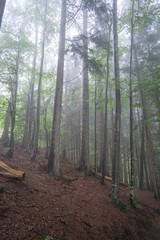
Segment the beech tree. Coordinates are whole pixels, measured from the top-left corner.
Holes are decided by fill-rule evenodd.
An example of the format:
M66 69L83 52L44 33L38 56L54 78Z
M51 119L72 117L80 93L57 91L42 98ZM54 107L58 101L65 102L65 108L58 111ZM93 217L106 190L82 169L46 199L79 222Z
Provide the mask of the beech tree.
M81 151L80 168L82 170L87 174L89 171L90 166L89 165L89 92L88 65L88 52L87 54L88 48L87 29L87 18L88 12L87 14L87 10L84 6L83 11L83 112L82 135L82 147Z
M8 147L9 137L9 132L10 118L10 107L8 102L8 106L6 114L4 126L2 136L1 135L0 142L4 145L2 146Z
M43 73L44 57L45 41L46 30L46 26L47 22L46 23L47 11L48 2L49 1L45 0L45 4L44 21L44 25L42 37L42 50L40 70L38 86L38 91L37 102L36 119L36 125L34 139L34 144L31 159L32 161L35 160L38 149L39 130L40 120L40 112L41 96L41 89Z
M31 134L34 118L34 109L33 111L34 105L34 98L35 80L36 71L37 55L38 37L38 28L39 27L35 26L35 43L33 59L31 74L31 80L29 84L29 89L27 103L26 115L25 122L24 130L23 134L22 147L25 148L25 152L29 152L29 150L33 148L34 132Z
M131 37L130 54L130 62L129 79L130 97L130 149L131 167L131 183L130 196L131 206L134 207L134 163L135 165L134 158L134 148L133 143L134 145L133 138L133 98L132 81L132 63L133 57L132 59L133 54L131 53L133 53L134 35L134 1L135 0L131 1L131 10L132 8L131 17Z
M120 141L121 121L121 106L120 87L120 80L119 65L118 40L117 21L117 0L113 0L113 31L114 51L114 68L115 88L115 102L116 100L115 107L115 124L114 143L114 149L112 165L112 183L111 196L118 204L119 200L119 174L120 160Z
M9 104L9 108L11 120L11 132L9 142L9 149L7 153L7 156L11 158L12 158L14 151L15 142L14 135L15 126L16 116L16 112L17 94L18 87L19 69L19 64L21 51L20 44L20 36L18 36L18 41L17 54L16 58L15 69L14 80L12 80L11 85L11 100Z
M57 179L59 176L59 154L60 134L61 113L62 98L63 88L63 81L64 61L65 40L66 22L66 16L67 0L62 0L61 14L60 35L59 43L58 62L57 70L56 89L55 95L54 110L53 115L52 136L51 145L50 149L48 163L48 172L50 175L54 175Z
M103 147L102 164L102 184L104 184L104 181L106 173L106 163L109 162L108 140L108 125L109 127L108 120L108 101L109 97L108 96L109 76L110 72L109 71L109 66L110 50L110 46L111 42L110 37L111 39L111 33L112 19L108 19L110 18L107 19L111 22L108 22L108 43L107 50L106 67L107 68L106 75L105 93L105 111L104 128L104 138Z

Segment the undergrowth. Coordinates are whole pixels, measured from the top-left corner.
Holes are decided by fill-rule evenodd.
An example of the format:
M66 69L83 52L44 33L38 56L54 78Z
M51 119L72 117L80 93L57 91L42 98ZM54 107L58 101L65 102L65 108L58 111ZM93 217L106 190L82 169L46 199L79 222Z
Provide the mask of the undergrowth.
M123 204L120 200L116 201L118 200L111 197L110 198L112 201L115 207L119 208L122 212L127 213L129 208L128 205Z
M0 192L2 192L4 188L3 186L0 186Z

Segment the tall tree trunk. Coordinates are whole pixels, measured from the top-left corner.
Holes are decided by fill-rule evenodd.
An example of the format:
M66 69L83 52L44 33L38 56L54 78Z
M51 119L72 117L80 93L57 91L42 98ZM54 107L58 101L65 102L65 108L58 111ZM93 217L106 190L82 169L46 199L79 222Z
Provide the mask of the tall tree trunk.
M134 163L135 161L134 166L134 175L138 177L139 176L140 168L140 149L139 142L140 136L139 136L137 131L135 131L133 135L134 135L134 147L135 151L133 152L135 152L134 159ZM137 187L139 186L134 186ZM136 182L135 184L137 184Z
M121 107L120 88L120 83L119 64L119 60L118 45L118 41L117 22L117 0L113 0L113 29L114 49L114 67L115 87L115 96L116 100L115 113L115 126L114 145L114 151L112 165L112 183L111 196L117 204L119 201L119 179L120 151L120 139L121 119Z
M142 120L142 126L141 141L141 151L140 164L140 168L139 183L139 187L142 191L144 188L144 180L143 182L144 176L144 169L143 171L144 163L145 156L144 143L144 139L145 141L144 134L144 124Z
M66 69L67 68L65 76L65 84L64 82L65 87L64 108L65 125L64 130L65 128L64 139L64 143L63 158L64 160L68 160L69 158L69 145L68 141L69 141L68 131L69 133L68 128L68 94L69 84L67 80L68 78L68 74L69 68L67 65Z
M156 106L158 114L160 117L160 97L157 91L155 94L155 99L157 103L156 105L158 106ZM160 144L160 120L158 123L158 139L159 139L158 143ZM158 151L158 153L159 153L159 152Z
M132 81L132 58L133 48L134 34L133 32L134 28L133 24L134 4L134 0L132 0L131 3L132 7L131 24L131 38L130 55L130 63L129 80L130 98L130 149L131 167L131 180L130 197L130 202L132 207L134 207L134 173L134 149L133 132L133 98Z
M148 171L147 164L146 153L144 152L145 153L144 158L144 162L145 174L146 188L148 190L150 190L150 183L149 178L148 174L149 176Z
M108 176L112 176L112 164L114 152L114 135L115 129L114 114L114 110L112 106L110 113L111 114L110 117L110 123L111 127L110 136L110 166L111 164L110 171L110 175ZM110 93L110 100L112 97L112 93L110 88L109 95Z
M16 61L15 78L15 79L16 80L12 81L11 94L10 111L11 121L11 131L9 145L9 149L7 153L5 154L9 157L12 158L14 151L14 132L15 126L16 110L17 95L18 85L19 69L20 50L20 38L18 44L18 49Z
M124 182L127 183L128 183L128 179L127 166L127 157L128 153L127 152L127 148L125 142L125 138L123 134L122 135L122 139L123 153L123 158L124 162L123 160L124 166Z
M102 164L102 176L101 183L104 184L104 181L106 173L106 160L107 162L109 161L108 156L108 89L109 73L109 65L110 49L110 40L111 30L111 26L110 24L109 31L109 35L107 51L107 57L106 61L107 69L106 78L105 95L105 112L104 129L104 138L103 147Z
M130 171L131 167L130 166L130 156L129 155L130 151L128 143L127 144L127 149L126 150L128 158L127 157L128 166L128 170L129 182L129 186L131 184L131 180ZM130 136L127 136L127 140L129 137Z
M104 114L102 110L103 109L101 109L97 115L98 129L98 135L97 139L98 145L98 160L100 168L99 169L101 173L102 171L102 159L103 153L104 137ZM102 91L102 83L100 80L98 83L98 89ZM102 108L101 104L101 103L97 106L100 108Z
M47 110L51 100L52 96L51 94L48 99L47 99L45 103L44 101L44 107L43 111L44 113L43 120L43 124L45 132L46 149L46 155L45 153L46 158L48 158L49 148L49 133L47 127Z
M33 162L36 158L36 155L38 151L38 144L39 134L40 118L40 114L41 98L41 91L42 79L43 73L44 57L45 40L46 31L46 27L47 21L46 23L47 11L47 7L48 3L47 0L45 0L45 5L44 22L44 26L42 40L42 50L40 70L38 86L38 90L37 103L36 122L36 126L34 140L34 144L31 159Z
M48 165L48 172L50 175L54 175L57 179L59 176L59 153L60 133L61 111L62 98L63 90L63 81L64 63L64 59L65 41L66 21L66 16L67 0L62 0L61 17L60 36L59 44L58 63L57 71L56 90L55 97L54 110L53 117L52 134L52 138L49 156Z
M21 146L24 148L25 148L27 144L27 139L28 129L29 125L28 127L29 121L29 115L30 101L30 97L28 92L27 100L26 109L25 124L23 133L23 137Z
M94 112L95 110L94 115L94 173L96 177L97 167L97 86L96 75L95 77L95 89L94 104Z
M30 93L29 97L30 101L29 102L29 112L28 127L27 138L27 142L25 150L27 152L29 152L29 149L33 147L34 133L35 133L34 124L35 126L34 119L34 87L36 71L37 54L38 38L38 28L36 25L35 30L35 44L34 55L33 59L32 70L30 86ZM31 133L33 129L33 133L31 135Z
M83 54L84 58L83 59L83 112L82 135L82 147L81 152L80 169L82 169L85 173L87 175L90 169L89 160L89 88L88 69L88 45L87 32L87 28L88 14L86 9L84 7L83 12Z
M78 120L77 118L78 125L77 130L77 147L78 157L77 155L78 159L77 157L77 163L79 163L80 159L81 145L81 130L80 132L81 126L81 117L80 106L78 110L77 116Z
M5 119L3 132L1 137L0 141L3 145L4 147L8 147L9 141L9 132L10 118L10 107L8 103L8 106Z

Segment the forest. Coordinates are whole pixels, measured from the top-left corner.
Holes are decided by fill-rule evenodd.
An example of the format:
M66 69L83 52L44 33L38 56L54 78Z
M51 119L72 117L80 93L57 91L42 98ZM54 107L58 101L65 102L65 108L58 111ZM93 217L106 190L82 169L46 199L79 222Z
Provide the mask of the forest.
M38 239L53 240L126 239L160 239L160 116L160 0L55 0L20 0L16 1L6 0L0 0L0 231L1 239Z

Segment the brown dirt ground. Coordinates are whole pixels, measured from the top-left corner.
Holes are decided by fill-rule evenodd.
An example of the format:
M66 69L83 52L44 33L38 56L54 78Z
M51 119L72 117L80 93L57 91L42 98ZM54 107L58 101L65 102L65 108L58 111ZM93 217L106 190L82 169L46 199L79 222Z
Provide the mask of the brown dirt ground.
M38 154L35 162L30 162L30 156L24 153L22 149L17 149L14 155L13 159L9 159L0 153L0 160L14 168L25 172L25 180L21 181L8 179L0 177L0 185L5 188L0 194L0 240L52 240L119 240L124 239L133 240L143 239L150 240L160 240L160 202L154 199L153 193L145 191L137 191L138 196L138 200L141 206L141 209L129 209L126 213L115 207L108 195L112 183L107 181L105 185L99 184L99 179L92 177L84 177L73 165L63 162L61 164L61 171L64 177L75 179L71 182L57 181L48 175L46 171L47 160L45 159L44 154ZM128 191L124 186L120 186L120 199L123 203L128 204Z

